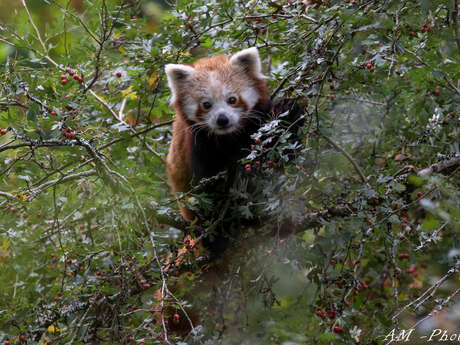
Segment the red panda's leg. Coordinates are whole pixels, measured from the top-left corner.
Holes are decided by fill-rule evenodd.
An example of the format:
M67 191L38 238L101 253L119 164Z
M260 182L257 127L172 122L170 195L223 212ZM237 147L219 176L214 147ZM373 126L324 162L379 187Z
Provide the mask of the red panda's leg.
M173 126L173 136L169 152L166 160L168 176L168 182L171 187L172 193L177 199L177 193L187 193L191 188L191 181L192 177L191 168L191 153L192 137L187 124L179 114L175 120ZM193 221L196 215L190 210L183 206L178 199L178 203L181 214L186 221Z

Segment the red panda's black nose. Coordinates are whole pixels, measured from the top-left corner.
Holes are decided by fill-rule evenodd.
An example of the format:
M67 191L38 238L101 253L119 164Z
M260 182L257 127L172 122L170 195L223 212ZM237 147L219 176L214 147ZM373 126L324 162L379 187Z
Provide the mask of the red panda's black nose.
M228 117L224 114L222 113L218 115L217 120L217 125L220 127L226 127L228 125L229 121Z

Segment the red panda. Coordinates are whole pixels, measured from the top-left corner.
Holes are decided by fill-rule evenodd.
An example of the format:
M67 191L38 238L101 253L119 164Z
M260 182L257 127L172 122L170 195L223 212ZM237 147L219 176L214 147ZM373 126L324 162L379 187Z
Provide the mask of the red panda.
M199 59L191 65L167 64L165 69L172 96L171 104L177 113L173 125L171 146L166 160L168 177L168 181L173 193L187 192L203 178L210 177L231 167L241 156L242 149L250 146L251 140L250 135L259 129L270 109L270 101L265 77L262 73L261 63L257 48L253 47L238 52L230 56L220 56ZM182 216L189 221L195 219L195 213L179 204Z

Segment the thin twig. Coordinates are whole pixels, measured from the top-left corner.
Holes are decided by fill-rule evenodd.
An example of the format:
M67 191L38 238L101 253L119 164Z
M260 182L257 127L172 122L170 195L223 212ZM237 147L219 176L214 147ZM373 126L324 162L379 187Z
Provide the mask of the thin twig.
M459 9L458 0L453 0L453 8L454 6L452 13L452 20L455 33L455 38L457 45L457 46L460 51L460 27L458 23L459 21Z
M22 0L22 3L26 11L30 23L33 27L37 35L37 37L45 53L47 54L47 50L48 51L44 42L41 37L40 33L32 18L31 13L30 13L25 0Z
M342 148L326 135L320 132L318 132L324 139L336 149L342 153L350 162L354 167L357 172L360 176L363 182L367 184L367 180L361 169L354 159L351 156L351 155Z

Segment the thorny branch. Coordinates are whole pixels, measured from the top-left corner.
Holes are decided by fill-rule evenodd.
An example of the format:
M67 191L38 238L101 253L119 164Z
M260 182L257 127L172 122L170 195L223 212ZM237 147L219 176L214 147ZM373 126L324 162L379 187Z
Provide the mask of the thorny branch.
M107 158L101 151L106 148L127 138L117 138L98 147L93 146L92 142L84 140L53 140L29 141L16 143L17 138L0 147L0 152L24 147L28 147L32 150L39 147L82 146L89 152L92 158L85 161L73 169L63 172L72 164L68 163L48 173L42 178L21 192L28 192L31 198L58 184L83 177L97 175L98 170L93 169L82 172L76 171L90 163L98 162L109 173L126 182L125 178L110 169L106 162ZM337 217L348 217L357 215L352 203L342 205L337 205L308 213L299 221L289 222L295 226L289 229L291 233L304 231L309 228L320 227L323 221ZM136 132L130 125L124 122L124 102L118 113L91 89L98 77L98 71L97 67L91 82L84 84L85 89L104 107L117 122L126 125L130 131L130 137L138 137L157 127L170 124L170 121L145 128ZM152 257L159 268L161 289L163 296L173 296L167 287L168 275L164 270L157 249L157 244L147 221L143 206L138 203L138 209L142 211L145 230L150 233L150 239L153 250ZM426 176L436 173L444 173L449 170L458 168L460 161L459 156L454 158L436 163L429 167L418 171L418 176ZM194 35L196 40L210 30L217 27L222 27L236 19L241 20L264 18L277 18L288 19L292 17L279 13L260 16L248 16L240 18L233 18L213 24L201 32ZM38 39L41 43L44 52L37 52L59 70L64 68L48 56L46 47L35 24L27 8L26 1L22 0L31 24L35 29ZM155 214L154 218L161 224L170 224L182 229L187 229L190 225L177 219L176 215ZM329 138L320 133L333 147L342 153L355 168L363 182L367 183L367 178L351 155ZM416 300L405 306L403 310L408 308L415 304L419 305L424 302L441 286L446 279L446 275L426 291ZM95 298L76 309L83 310L87 308L85 313L74 321L75 327L80 327L89 312L99 302ZM329 66L314 83L320 83L322 89L325 80L332 71L330 67L336 60L341 48L338 48L329 62ZM102 53L104 42L93 33L87 27L81 19L67 12L80 22L93 40L99 45L98 56ZM409 207L420 199L433 191L431 190L418 199L386 214L377 214L382 217L378 224L386 222L389 216ZM354 280L354 287L358 282L359 261L363 254L364 244L360 243L357 264L353 266ZM299 71L295 70L290 73L279 83L272 96L276 95L283 87L286 82ZM9 101L0 103L0 106L18 106L22 108L28 108L24 104ZM168 334L163 313L161 315L164 340L168 343ZM393 178L404 179L408 176L408 172L416 172L413 168L397 174ZM222 214L207 230L212 231L225 216L225 210ZM11 200L18 196L7 192L0 191L0 196ZM321 90L317 95L315 105L317 118L318 112L319 99L324 96ZM355 100L381 106L383 103L354 98ZM457 290L443 302L444 306L460 291ZM44 324L44 328L66 314L62 313L54 318L50 323ZM308 22L317 23L311 18L304 15L299 16ZM458 93L458 89L450 81L446 80L450 87ZM48 178L59 173L61 177L45 182ZM128 295L133 295L141 291L131 288ZM278 45L267 41L264 46L269 47ZM457 21L455 21L457 36L457 43L459 47ZM42 105L46 109L45 104L38 103L36 99L28 98L32 101ZM155 151L146 144L147 149L156 155ZM193 323L183 309L189 321L193 330ZM358 8L363 8L373 1L369 1ZM454 0L456 12L458 9L457 0ZM344 295L344 299L351 293L351 289ZM165 306L162 299L160 311ZM374 226L366 230L371 233ZM1 38L7 44L15 45ZM290 42L283 42L279 45L286 45ZM334 36L335 32L329 37L330 41ZM76 332L71 341L75 340ZM328 22L323 21L318 26ZM459 13L455 12L457 19ZM332 16L329 20L336 19Z

